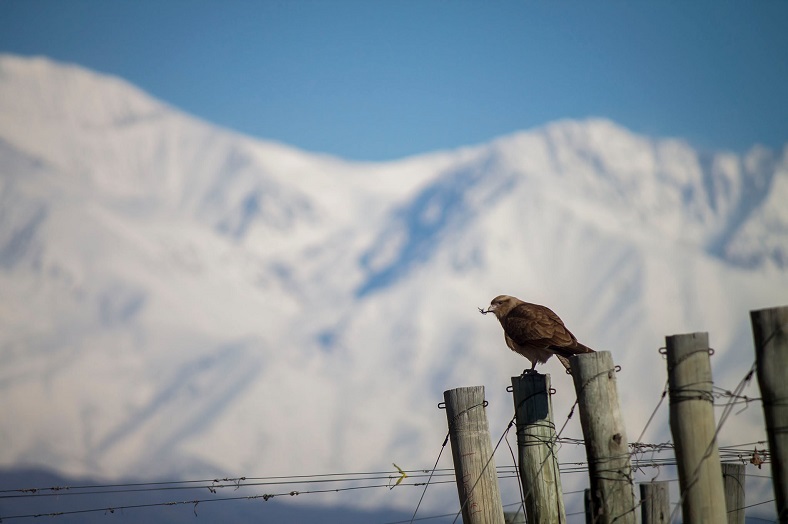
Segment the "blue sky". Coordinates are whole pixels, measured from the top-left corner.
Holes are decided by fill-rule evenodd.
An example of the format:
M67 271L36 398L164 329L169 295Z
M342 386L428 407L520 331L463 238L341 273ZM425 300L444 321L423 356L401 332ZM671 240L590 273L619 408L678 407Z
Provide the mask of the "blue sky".
M683 137L699 147L743 151L756 143L780 149L788 140L788 2L773 0L747 2L713 1L595 1L591 2L491 1L251 1L1 0L0 5L0 51L26 55L43 55L122 77L175 106L210 121L256 136L351 159L380 160L487 141L491 138L564 118L607 117L640 133Z

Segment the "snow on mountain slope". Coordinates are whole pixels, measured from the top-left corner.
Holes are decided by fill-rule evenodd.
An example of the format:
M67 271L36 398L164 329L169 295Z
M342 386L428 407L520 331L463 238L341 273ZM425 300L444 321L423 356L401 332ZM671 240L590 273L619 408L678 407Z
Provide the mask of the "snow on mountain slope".
M498 322L475 311L504 292L553 307L586 345L612 351L621 368L619 387L631 441L639 435L663 387L666 371L657 350L667 334L710 331L717 384L732 389L753 361L747 310L788 303L788 148L779 155L756 147L742 158L726 152L698 152L680 140L640 137L608 121L559 122L480 145L385 163L352 163L238 135L180 113L119 80L45 60L0 56L0 381L5 406L0 417L0 465L46 465L68 473L106 476L299 474L387 469L392 461L410 469L430 466L446 432L444 414L434 408L446 388L486 384L492 433L502 432L513 410L505 386L527 363L504 347ZM760 440L764 435L758 409L749 409L721 435L726 443ZM542 370L553 375L556 415L565 417L574 399L571 380L551 361ZM387 490L354 503L413 507L419 493ZM426 506L447 508L457 496L453 490L435 488ZM645 439L668 440L667 420L658 417ZM564 436L580 436L574 419ZM565 479L566 490L583 479Z

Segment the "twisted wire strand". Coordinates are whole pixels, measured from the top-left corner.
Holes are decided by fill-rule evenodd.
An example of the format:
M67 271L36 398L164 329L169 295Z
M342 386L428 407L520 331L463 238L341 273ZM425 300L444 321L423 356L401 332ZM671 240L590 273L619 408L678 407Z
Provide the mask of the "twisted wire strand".
M448 431L444 440L437 458L428 478L413 514L411 518L410 523L414 523L418 511L426 493L427 489L429 486L442 454L448 442L450 435Z

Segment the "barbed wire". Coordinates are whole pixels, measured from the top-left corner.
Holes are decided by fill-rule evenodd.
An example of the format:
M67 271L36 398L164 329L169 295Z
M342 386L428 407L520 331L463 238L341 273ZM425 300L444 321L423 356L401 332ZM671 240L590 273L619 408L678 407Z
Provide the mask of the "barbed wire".
M668 392L668 381L666 380L664 387L661 393L660 398L655 408L652 412L646 424L642 430L636 442L641 442L648 428L662 404Z
M316 477L346 475L333 481L337 482L387 480L387 483L313 490L298 490L228 497L202 498L161 502L145 504L109 505L78 510L43 512L27 514L3 516L0 520L67 515L96 512L112 513L119 510L187 505L194 505L195 511L199 504L210 502L262 499L267 500L274 497L294 496L306 494L327 493L391 487L391 481L395 476L396 471L377 471L377 472L346 474L301 475L289 477L245 477L214 479L204 479L196 481L175 481L182 484L206 483L196 486L186 486L190 489L213 489L212 493L219 489L234 489L256 487L262 484L256 482L244 483L242 479L264 478L291 479L296 476L314 484ZM399 486L425 486L429 484L454 484L454 472L452 468L405 470L410 478L416 479L427 476L427 482L403 482ZM64 496L76 489L91 488L93 494L113 494L119 490L104 492L93 489L102 485L95 484L84 486L59 486L47 488L25 488L14 490L1 490L5 493L20 492L21 497L41 497L42 490L53 490L52 495ZM581 462L559 463L560 473L588 472L587 464ZM497 466L496 472L499 479L518 478L518 472L516 466ZM103 486L130 486L132 490L137 490L137 486L153 486L163 484L160 482L144 483L108 484ZM676 465L675 460L666 459L658 462L637 464L641 467ZM671 443L647 444L640 443L638 447L646 446L668 451L673 448ZM740 448L754 444L749 442L726 447L736 452ZM582 493L584 490L563 492L563 495ZM749 505L742 509L764 504L770 501ZM747 475L749 476L771 478L759 475ZM423 520L414 518L413 522ZM764 444L761 440L755 444ZM286 480L281 484L292 481ZM673 483L679 479L672 479ZM270 483L264 485L275 485Z
M521 503L516 512L513 518L514 520L518 516L521 511L525 513L525 496L523 490L523 486L521 477L518 473L517 477L518 491L521 498ZM517 470L519 470L516 457L515 459L513 450L507 436L506 441L508 448L510 452L514 468ZM519 446L519 440L518 443Z
M400 470L378 470L380 471L303 475L255 477L249 476L177 481L164 481L41 487L6 489L0 490L0 499L37 498L56 496L95 495L182 490L200 490L217 491L223 489L237 490L241 488L295 484L335 483L374 480L388 480L389 484L400 476ZM402 469L410 479L444 477L452 477L455 473L454 468L425 468L423 469ZM765 440L720 447L721 455L727 453L728 460L722 462L736 462L749 463L748 457L742 454L740 448L755 445L767 445ZM558 462L561 473L588 472L587 461ZM660 451L671 451L675 448L671 442L663 443L629 443L630 447L640 449L654 449ZM677 466L676 461L671 458L637 461L639 466ZM517 465L496 466L497 476L501 478L512 478L518 475ZM575 445L583 445L583 440L557 437L554 442ZM769 450L765 447L757 451L768 458ZM427 483L417 482L409 485L423 486ZM748 475L753 477L772 478L764 475ZM283 479L276 482L270 479ZM258 478L265 482L257 482Z
M391 483L397 476L395 471L380 471L365 473L355 473L351 476L328 479L315 477L335 476L348 474L300 475L289 477L248 477L205 479L194 481L157 482L77 486L60 486L45 488L22 488L14 490L2 490L4 498L27 498L51 496L84 495L101 495L140 492L139 486L153 486L144 491L170 491L173 487L179 489L207 489L213 493L221 489L234 489L297 483L350 482L387 480L387 484L374 484L370 486L356 486L323 490L298 490L297 493L324 492L337 492L349 489L360 489L383 486L392 487ZM424 486L440 483L451 483L452 479L444 480L434 480L438 478L445 478L454 476L454 470L452 468L404 470L412 480L427 477L427 482L404 483L401 485ZM728 462L748 462L740 449L752 445L764 445L765 440L721 447L721 453L731 458ZM678 465L674 457L633 461L637 468L674 466ZM559 463L560 473L588 473L587 462L583 461ZM667 453L673 449L673 444L669 443L650 444L646 443L634 443L629 446L638 449L652 449ZM518 477L517 466L496 466L496 476L501 479ZM80 489L101 487L130 486L127 490L114 489L105 491L93 489L82 491L72 491ZM268 479L279 478L284 480L272 482L249 482L256 478ZM768 459L768 449L764 447L760 452ZM574 439L565 439L573 444L581 443ZM747 475L768 479L772 477L760 475ZM293 481L293 477L300 477L300 481ZM184 484L184 486L171 486L176 483ZM50 493L41 493L49 489ZM193 485L198 482L206 484ZM238 498L248 498L244 496Z
M355 476L342 478L301 480L288 480L264 482L254 482L255 477L245 477L192 481L175 481L164 483L158 482L105 485L114 489L93 489L105 487L100 485L92 486L62 486L43 488L24 488L3 490L0 499L27 498L38 498L54 496L60 497L78 495L103 495L107 494L206 489L215 493L218 489L231 488L237 490L241 488L295 484L307 484L337 482L349 482L373 480L391 480L397 478L399 471L360 473ZM404 470L409 478L418 478L428 476L429 470ZM292 479L297 477L279 477L286 479ZM113 486L129 486L125 488L117 488ZM194 484L201 481L206 484ZM164 487L160 484L171 484ZM154 486L148 488L138 486Z
M35 497L82 495L113 495L124 493L171 492L181 490L207 490L215 495L220 490L293 485L343 484L353 482L360 485L333 487L329 489L302 489L269 493L149 503L118 505L75 510L44 512L0 517L0 521L27 518L101 512L111 514L118 510L188 505L193 505L195 513L199 504L212 502L263 499L306 494L333 493L386 487L392 489L392 481L397 479L400 473L406 473L408 480L395 486L424 486L411 520L402 522L414 522L452 515L416 518L428 487L434 484L455 484L453 468L436 468L448 441L448 433L432 469L394 470L277 476L208 478L193 480L98 484L7 489L0 490L0 499L29 499ZM667 383L656 406L641 432L637 442L629 443L629 453L634 471L642 471L647 468L677 467L675 457L660 456L675 451L673 442L651 443L641 442L668 392ZM767 440L761 440L718 447L721 462L761 465L771 463ZM745 404L745 410L749 403L762 399L742 395L742 391L752 378L756 364L754 363L733 391L714 386L712 396L716 399L727 398L714 435L715 442L736 405ZM516 478L520 482L519 471L507 436L515 420L516 414L507 426L482 471L488 467L501 443L505 439L512 455L513 466L496 466L496 476L501 479ZM578 404L576 399L554 439L542 442L550 444L553 453L565 446L586 445L583 439L561 436L573 416ZM558 463L560 473L587 473L589 469L587 460ZM525 506L525 500L532 492L533 486L524 495L520 485L521 502L510 505L519 505L518 514ZM686 493L685 488L670 517L672 521ZM738 508L746 509L773 502L772 499ZM748 474L747 477L772 479L771 476ZM563 492L567 495L582 493L586 490ZM549 459L549 454L541 464L539 469L543 468ZM462 506L455 516L455 522L462 511ZM705 454L700 464L709 457ZM426 483L417 481L426 477ZM579 514L569 512L567 516ZM477 479L470 492L476 487Z
M184 485L187 489L192 489L210 486L218 486L223 483L230 483L234 488L246 482L263 481L272 485L299 482L303 483L333 481L354 480L367 477L374 478L388 478L378 476L396 474L397 470L381 470L377 471L290 475L257 477L253 476L229 477L222 478L218 477L194 480L180 480L120 483L41 487L32 487L0 490L0 497L8 493L18 493L39 494L39 492L51 491L61 496L75 490L122 488L134 488L146 486L161 486L163 490L169 486ZM426 475L431 470L425 469L406 470L409 476L416 477L422 473ZM203 484L203 486L186 486L190 484Z
M442 454L448 442L450 437L450 433L448 431L439 452L439 453L426 484L425 485L421 495L414 511L413 515L410 520L410 523L413 523L416 518L416 516L425 495Z
M112 514L120 510L187 505L193 505L195 514L197 506L204 503L226 501L249 500L261 499L267 501L276 497L288 496L292 497L301 495L338 492L378 488L389 488L391 483L381 484L314 490L295 490L287 492L269 493L239 496L195 499L179 501L172 501L141 504L115 505L84 509L15 515L7 515L0 517L0 521L28 518L51 517L101 512ZM420 486L424 483L404 483L400 485ZM452 483L448 480L441 483Z

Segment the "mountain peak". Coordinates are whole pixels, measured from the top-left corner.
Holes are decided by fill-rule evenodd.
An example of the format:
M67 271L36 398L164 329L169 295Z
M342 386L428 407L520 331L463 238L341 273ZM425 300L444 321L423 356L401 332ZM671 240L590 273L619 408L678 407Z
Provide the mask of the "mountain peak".
M124 80L110 75L96 73L76 65L59 63L44 57L25 58L2 53L0 60L0 121L4 128L8 125L16 125L24 128L26 119L37 118L62 123L74 128L106 128L153 116L166 106Z

